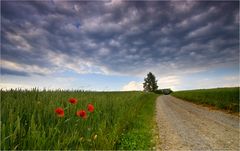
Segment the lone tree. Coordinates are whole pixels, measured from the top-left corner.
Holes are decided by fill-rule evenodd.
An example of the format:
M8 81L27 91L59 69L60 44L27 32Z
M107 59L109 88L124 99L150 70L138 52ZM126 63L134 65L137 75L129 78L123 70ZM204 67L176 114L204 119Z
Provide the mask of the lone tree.
M154 75L150 72L148 73L146 78L144 78L144 82L143 85L144 91L150 92L154 92L158 89L157 82L157 81Z

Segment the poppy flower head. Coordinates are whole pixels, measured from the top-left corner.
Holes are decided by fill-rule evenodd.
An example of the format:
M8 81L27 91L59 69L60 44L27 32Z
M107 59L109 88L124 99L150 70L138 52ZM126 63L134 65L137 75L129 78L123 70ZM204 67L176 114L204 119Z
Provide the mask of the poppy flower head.
M70 98L68 101L72 104L77 104L77 99L75 98Z
M92 104L88 104L88 110L89 112L93 112L94 110L94 106Z
M56 108L55 110L55 114L56 113L58 117L63 117L64 115L64 110L63 109L59 107L60 108Z
M86 111L82 110L80 110L76 112L76 115L85 119L87 118L87 116Z

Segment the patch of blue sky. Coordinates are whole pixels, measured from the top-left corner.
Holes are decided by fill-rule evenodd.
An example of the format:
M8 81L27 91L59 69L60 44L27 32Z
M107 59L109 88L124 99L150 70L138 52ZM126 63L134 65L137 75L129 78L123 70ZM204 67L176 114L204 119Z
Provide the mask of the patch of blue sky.
M131 81L142 81L144 80L139 77L131 76L111 75L97 74L88 73L84 74L80 74L73 71L68 71L60 73L56 76L60 76L68 78L69 77L74 78L74 81L72 87L75 89L95 90L105 91L109 90L114 91L118 91L122 89L122 87Z
M239 84L239 69L233 66L231 67L225 67L217 68L201 72L197 73L190 74L182 77L181 79L181 83L185 85L180 85L175 88L178 90L197 89L207 88L224 87L229 85L230 86L238 86Z

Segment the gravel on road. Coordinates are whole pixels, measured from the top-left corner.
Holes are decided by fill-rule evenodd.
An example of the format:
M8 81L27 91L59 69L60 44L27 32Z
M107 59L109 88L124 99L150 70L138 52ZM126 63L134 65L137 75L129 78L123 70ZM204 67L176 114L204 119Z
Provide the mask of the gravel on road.
M160 141L158 144L157 148L161 150L240 150L239 139L240 130L239 127L239 116L228 114L218 110L213 110L209 108L194 104L193 103L181 100L169 95L163 95L158 97L156 105L157 115L157 121L159 132Z

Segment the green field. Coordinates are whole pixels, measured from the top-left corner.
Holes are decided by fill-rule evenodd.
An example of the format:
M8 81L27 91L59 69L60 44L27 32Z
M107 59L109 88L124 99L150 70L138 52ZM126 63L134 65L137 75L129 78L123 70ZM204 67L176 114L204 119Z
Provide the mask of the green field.
M182 91L178 91L171 94L172 95L179 98L189 101L199 104L203 104L210 105L216 107L220 109L224 109L233 112L239 112L239 87L235 87L233 88L225 88L205 89L194 90Z
M15 90L9 91L1 91L1 150L22 150L26 149L33 150L37 149L48 150L58 150L62 149L75 150L79 150L83 149L88 150L124 149L128 150L137 149L150 149L154 146L153 131L155 125L154 118L156 94L139 92L92 92L70 91L40 91L36 90L26 91ZM86 119L76 116L76 111L83 108L87 113L87 117ZM64 108L64 117L58 117L55 112L56 107L60 107ZM87 107L88 103L92 103L95 109L93 113L87 112ZM79 101L75 105L68 102L68 98L75 98Z

